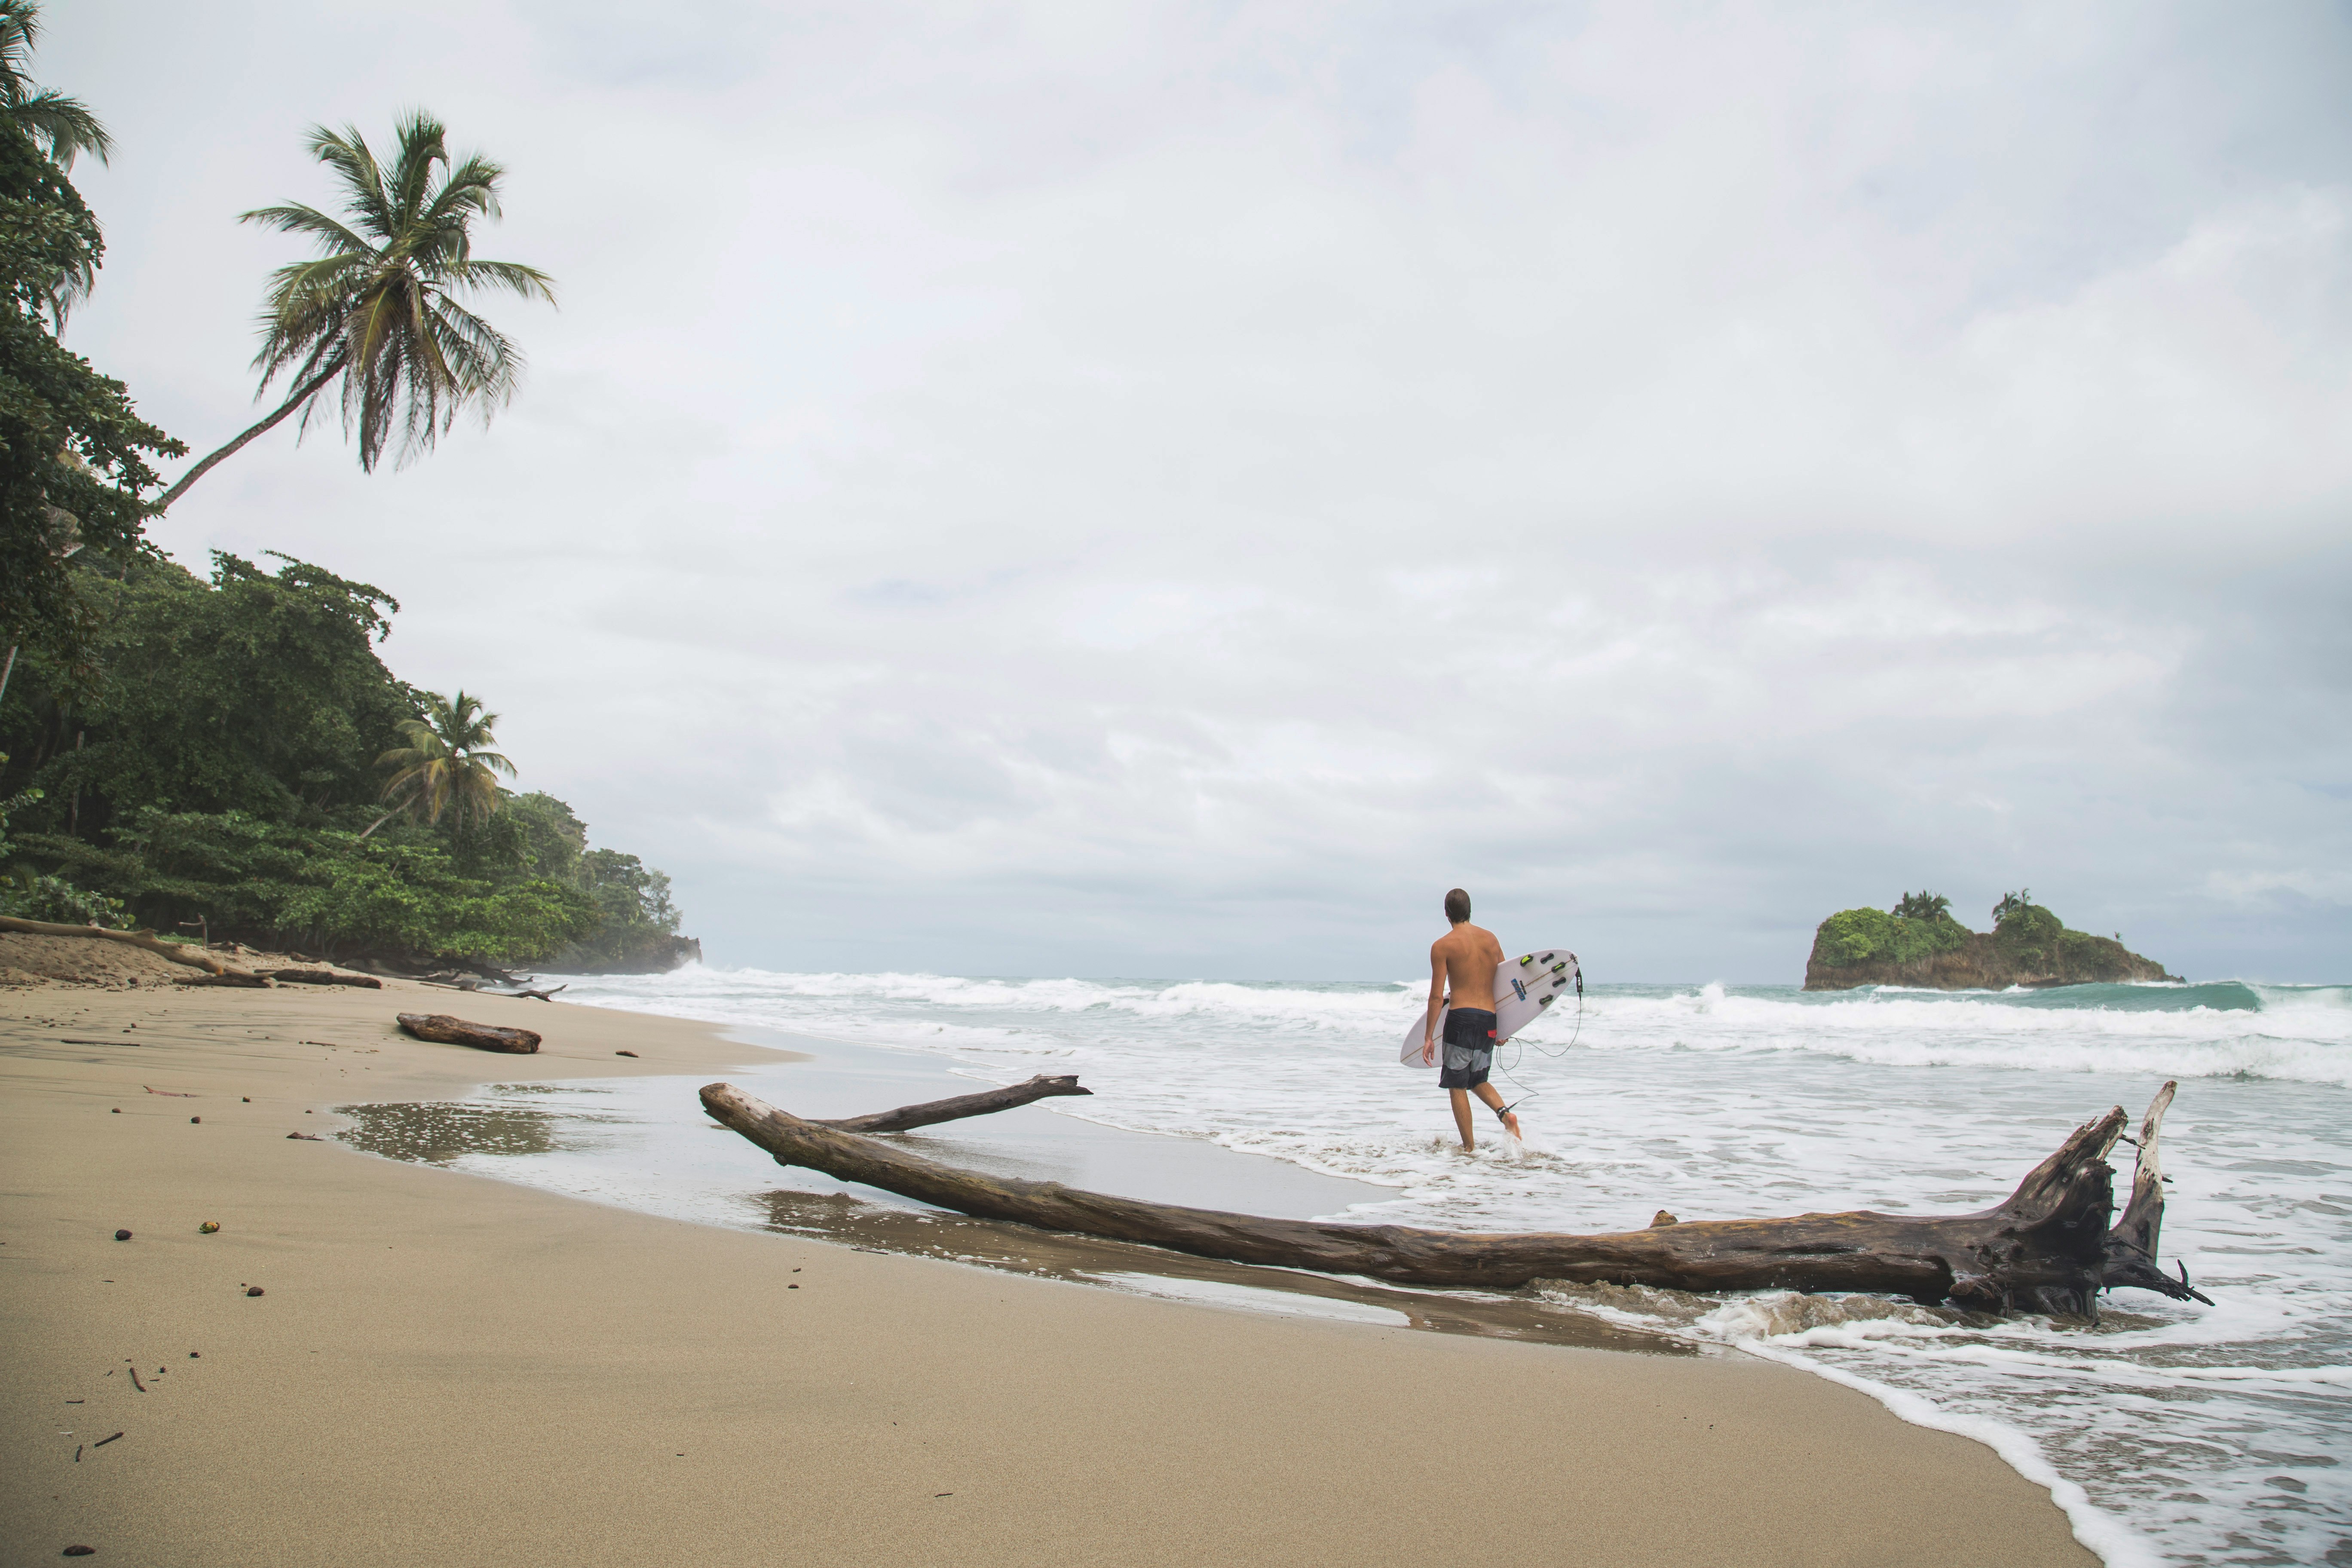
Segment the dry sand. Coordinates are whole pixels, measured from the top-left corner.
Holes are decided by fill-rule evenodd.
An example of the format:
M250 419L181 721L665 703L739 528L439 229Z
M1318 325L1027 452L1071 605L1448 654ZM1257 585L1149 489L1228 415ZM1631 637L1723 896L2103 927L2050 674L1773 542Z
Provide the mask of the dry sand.
M1253 1315L645 1216L286 1135L331 1131L336 1102L451 1097L478 1083L656 1072L706 1077L769 1054L693 1024L387 984L383 992L26 986L0 992L0 1304L9 1352L0 1371L0 1563L49 1563L74 1542L124 1568L344 1564L758 1563L1906 1564L2093 1563L2046 1495L1969 1440L1905 1426L1864 1395L1751 1359L1644 1357ZM511 1058L406 1039L391 1026L395 1010L441 1010L545 1033L541 1055ZM35 973L44 962L7 936L0 966Z

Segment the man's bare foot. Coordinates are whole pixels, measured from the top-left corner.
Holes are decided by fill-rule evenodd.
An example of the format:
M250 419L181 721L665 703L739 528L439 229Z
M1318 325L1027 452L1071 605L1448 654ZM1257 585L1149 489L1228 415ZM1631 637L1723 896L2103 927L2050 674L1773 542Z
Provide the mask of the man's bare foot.
M1518 1120L1513 1112L1504 1111L1500 1119L1508 1133L1516 1142L1522 1139Z

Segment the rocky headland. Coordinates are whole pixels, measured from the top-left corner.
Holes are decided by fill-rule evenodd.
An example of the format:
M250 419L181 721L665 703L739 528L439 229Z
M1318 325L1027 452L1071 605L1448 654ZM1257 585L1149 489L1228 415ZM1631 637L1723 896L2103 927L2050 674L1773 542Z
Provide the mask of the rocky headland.
M1870 908L1842 910L1820 923L1806 969L1804 990L1844 990L1876 984L1953 990L2057 986L2080 984L2174 980L2162 964L2127 950L2119 941L2069 929L2050 910L2030 901L2030 895L2010 895L1997 907L1992 932L1973 931L1950 916L1947 901L1933 895L1906 895L1894 913Z

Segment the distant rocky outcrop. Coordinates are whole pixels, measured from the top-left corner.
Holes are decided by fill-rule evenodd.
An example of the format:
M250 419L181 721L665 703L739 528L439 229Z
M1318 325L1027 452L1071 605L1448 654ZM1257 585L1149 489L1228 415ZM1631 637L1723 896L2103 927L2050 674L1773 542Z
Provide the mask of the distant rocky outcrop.
M1852 909L1832 915L1820 924L1807 965L1804 990L1843 990L1876 984L1948 989L1993 989L2177 979L2159 963L2126 950L2119 941L2067 929L2050 910L2030 901L2030 895L2010 895L1996 910L1996 928L1990 933L1972 931L1952 917L1941 898L1906 895L1895 914L1874 909Z

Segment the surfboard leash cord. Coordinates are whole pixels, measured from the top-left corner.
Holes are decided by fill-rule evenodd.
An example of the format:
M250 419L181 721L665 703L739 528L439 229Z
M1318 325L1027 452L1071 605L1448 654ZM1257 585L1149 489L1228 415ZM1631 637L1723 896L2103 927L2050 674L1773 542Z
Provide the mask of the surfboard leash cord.
M1514 1076L1513 1070L1519 1066L1523 1058L1523 1041L1515 1036L1509 1042L1515 1052L1508 1066L1498 1065L1496 1070L1522 1091L1520 1097L1497 1110L1498 1119L1532 1099L1539 1097L1542 1091L1529 1089ZM1584 1013L1584 984L1580 962L1575 983L1578 1001L1577 1014L1570 1040L1556 1050L1548 1048L1538 1041L1536 1047L1539 1053L1553 1059L1559 1059L1575 1048L1580 1039Z

